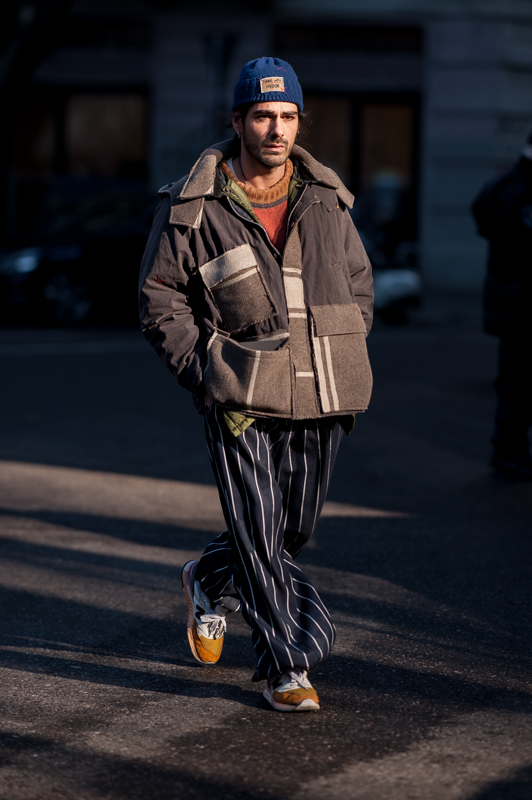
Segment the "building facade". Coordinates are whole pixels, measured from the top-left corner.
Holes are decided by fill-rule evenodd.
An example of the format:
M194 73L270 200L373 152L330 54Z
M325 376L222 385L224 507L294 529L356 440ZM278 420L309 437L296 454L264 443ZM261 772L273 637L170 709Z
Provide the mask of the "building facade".
M532 0L280 0L266 8L257 2L184 6L176 2L147 3L142 0L78 0L71 5L62 37L39 63L13 117L12 197L11 224L24 217L27 186L52 180L57 174L118 176L126 180L147 180L153 189L178 178L191 167L201 148L230 134L226 126L233 88L243 62L269 53L290 61L298 73L313 120L303 140L317 158L335 168L357 197L354 216L378 258L400 261L416 255L425 284L433 289L478 291L484 272L485 250L474 229L468 206L483 182L509 166L517 156L532 125Z

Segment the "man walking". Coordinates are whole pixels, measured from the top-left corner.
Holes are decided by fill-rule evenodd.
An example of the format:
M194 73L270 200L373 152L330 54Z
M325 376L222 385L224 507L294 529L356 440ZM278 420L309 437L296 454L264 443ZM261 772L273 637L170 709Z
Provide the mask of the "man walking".
M488 270L484 292L484 326L486 331L499 337L499 367L495 383L497 403L492 441L493 449L491 464L497 472L518 479L532 479L532 460L529 450L528 431L532 423L532 334L529 319L532 284L532 136L531 132L518 160L511 170L487 184L475 200L472 208L479 234L489 240Z
M214 145L201 154L188 176L160 190L162 196L141 268L140 311L143 332L205 416L207 442L227 527L206 549L200 561L188 561L181 578L188 606L188 637L193 656L205 665L220 659L228 615L239 610L250 625L258 665L252 680L266 680L265 697L277 711L318 710L320 702L307 674L330 653L335 634L330 614L295 559L315 531L342 436L354 426L354 414L367 408L371 391L371 374L364 340L371 326L373 297L370 264L349 214L354 199L333 171L318 163L295 142L303 109L302 91L292 67L279 59L261 58L245 64L234 92L233 117L234 139Z

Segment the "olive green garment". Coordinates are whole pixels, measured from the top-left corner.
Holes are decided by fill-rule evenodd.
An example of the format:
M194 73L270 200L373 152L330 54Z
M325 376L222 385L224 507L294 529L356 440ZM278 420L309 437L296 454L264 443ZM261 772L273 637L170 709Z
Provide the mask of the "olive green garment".
M245 415L235 411L224 409L223 413L225 422L232 435L236 438L241 434L251 425L255 422L255 418ZM355 426L356 416L354 413L353 415L345 416L341 419L346 435L350 435Z

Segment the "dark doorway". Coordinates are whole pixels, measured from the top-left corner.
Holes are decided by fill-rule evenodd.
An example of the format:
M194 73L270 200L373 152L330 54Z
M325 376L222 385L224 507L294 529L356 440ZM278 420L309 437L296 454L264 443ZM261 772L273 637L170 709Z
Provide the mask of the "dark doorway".
M419 109L420 99L418 94L377 93L345 94L322 94L305 92L305 109L310 112L311 122L304 143L317 159L334 169L356 197L353 216L375 259L404 262L407 253L409 262L413 262L417 237Z
M147 172L147 97L144 91L82 91L41 88L19 103L13 120L12 137L11 212L9 216L10 239L17 240L30 233L36 223L35 216L40 206L40 200L58 178L69 177L80 179L118 179L127 181L146 182Z

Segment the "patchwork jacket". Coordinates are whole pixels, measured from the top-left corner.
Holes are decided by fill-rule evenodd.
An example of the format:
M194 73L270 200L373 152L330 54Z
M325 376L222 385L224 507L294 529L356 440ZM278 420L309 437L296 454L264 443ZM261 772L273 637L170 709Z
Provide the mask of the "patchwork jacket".
M323 166L297 145L292 150L294 173L289 192L288 236L283 253L278 252L256 217L244 192L217 167L221 160L234 154L232 140L214 145L204 152L186 177L159 190L162 196L141 266L140 285L140 314L143 333L182 385L201 399L206 391L220 406L254 416L302 419L351 414L365 410L371 394L372 379L365 341L372 322L373 295L371 266L348 211L354 199L333 171Z

